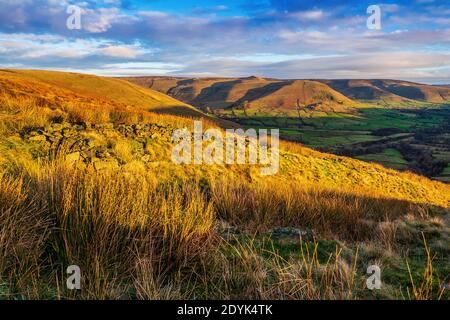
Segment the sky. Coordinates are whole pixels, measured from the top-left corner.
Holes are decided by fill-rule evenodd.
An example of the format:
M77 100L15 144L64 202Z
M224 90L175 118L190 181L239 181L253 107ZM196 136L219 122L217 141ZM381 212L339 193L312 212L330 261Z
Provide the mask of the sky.
M144 1L132 0L69 1L65 0L0 0L0 68L17 68L64 70L110 76L147 75L187 76L194 77L210 76L233 77L254 75L264 77L291 79L389 78L435 84L450 83L450 0L380 0L359 0L355 1L331 0L151 0ZM373 12L367 9L375 4L380 10L380 29L369 28L367 22ZM76 21L68 7L74 5L80 13L80 28L68 28L67 21Z

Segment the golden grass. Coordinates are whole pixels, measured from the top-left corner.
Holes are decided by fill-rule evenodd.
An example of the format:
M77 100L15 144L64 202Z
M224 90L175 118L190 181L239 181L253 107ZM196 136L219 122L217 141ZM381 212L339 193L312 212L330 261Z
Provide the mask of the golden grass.
M98 77L78 74L38 71L16 70L0 70L0 117L2 117L2 130L9 125L14 126L14 120L22 126L10 128L9 132L14 132L14 128L20 131L23 127L43 124L53 117L61 117L73 122L84 121L94 123L136 123L136 120L143 122L172 123L184 124L191 123L185 118L202 118L207 122L214 121L192 107L158 92L141 88L122 80ZM174 112L177 116L171 116Z
M213 297L217 298L298 299L357 299L358 286L354 264L342 259L339 248L325 264L317 259L317 246L311 253L299 247L300 260L286 260L274 252L267 252L270 258L262 258L260 250L251 242L223 243L217 238L215 227L217 219L223 219L251 233L263 233L274 226L310 226L320 235L355 241L374 239L383 226L376 223L416 213L408 203L394 203L344 194L302 187L294 183L274 186L277 192L271 192L267 186L253 185L242 181L227 183L223 180L210 180L200 185L195 181L162 180L153 174L141 172L136 176L124 171L103 171L99 173L73 168L59 161L40 165L40 174L29 177L26 167L22 173L6 171L0 178L1 189L0 194L2 221L0 236L2 247L0 268L2 281L7 283L12 296L23 295L27 297L42 298L49 294L42 287L41 281L48 281L51 288L58 288L56 298L90 298L99 299L140 298L144 299ZM83 271L83 290L76 293L65 290L65 265L78 264ZM385 239L381 236L383 241L394 241L390 236Z

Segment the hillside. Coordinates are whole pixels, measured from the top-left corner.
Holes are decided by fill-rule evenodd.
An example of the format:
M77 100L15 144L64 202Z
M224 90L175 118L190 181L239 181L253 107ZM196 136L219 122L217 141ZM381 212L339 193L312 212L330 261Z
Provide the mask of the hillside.
M250 92L238 102L249 101L251 108L263 111L268 110L284 110L282 111L296 110L298 100L301 106L312 106L316 111L339 112L346 112L354 103L350 99L324 85L314 81L304 80L296 80L287 82L277 83L264 87L264 90L254 90Z
M171 127L177 127L177 119L180 124L189 123L189 119L176 117L152 116L152 113L146 114L141 110L159 110L177 105L177 101L154 91L139 89L121 80L73 74L27 71L2 71L0 79L2 86L2 107L3 127L8 123L5 119L16 119L15 126L23 129L22 138L33 132L24 125L20 126L20 121L31 121L35 132L42 132L36 122L41 121L43 128L47 128L47 124L64 122L68 125L86 120L82 116L88 114L100 128L108 123L112 123L112 130L117 130L115 126L141 123L152 123L159 121L168 125L165 132ZM365 185L377 189L380 194L390 198L396 194L398 198L418 202L433 202L437 205L449 206L449 194L439 192L439 187L448 190L449 186L433 182L424 183L424 179L355 160L319 153L303 147L295 147L296 153L283 153L286 159L292 159L281 163L289 167L282 167L282 172L299 180L322 184L352 187L359 185ZM306 82L295 82L291 84L296 89L311 86L316 89L317 84ZM114 111L120 111L125 121L115 121ZM266 96L251 100L262 104L266 100ZM102 114L107 107L111 113L108 118ZM21 117L26 113L36 114L34 118ZM20 104L30 104L27 108L20 110ZM188 106L178 102L178 106L190 110ZM109 85L109 89L104 87L100 89L100 84ZM302 164L297 167L290 164L298 162ZM130 97L125 96L125 92L131 93ZM102 92L108 92L107 96L102 96ZM415 194L409 194L410 190L415 190ZM363 175L354 179L349 177ZM113 98L116 93L120 98ZM129 101L132 106L124 104ZM114 89L115 93L108 93ZM15 103L18 107L14 111ZM51 149L51 145L45 145ZM186 114L182 111L181 116ZM99 104L94 106L94 102ZM140 116L136 117L137 112Z
M447 87L435 86L397 80L322 80L322 82L352 99L365 100L380 100L386 102L397 102L410 103L416 101L434 103L446 103L450 102L450 89Z
M193 79L181 78L147 77L126 78L128 81L163 92L171 96L204 110L205 108L220 109L239 106L245 103L252 109L256 109L262 112L288 112L297 110L297 100L302 105L313 105L319 111L345 111L354 104L351 100L323 84L315 81L299 80L283 80L267 79L253 76L245 78L197 78Z
M147 110L163 110L175 100L143 89L128 104L126 96L103 96L101 89L91 91L92 84L109 84L119 92L135 92L135 87L123 81L89 76L31 71L3 71L0 76L0 222L0 298L59 299L63 298L126 299L193 299L282 298L286 299L353 298L402 298L405 288L412 291L410 280L420 282L428 246L423 248L424 237L433 251L433 287L425 292L413 291L414 297L447 297L438 281L447 281L450 234L447 221L450 204L450 186L410 173L403 173L374 164L320 152L292 143L282 141L280 145L280 171L274 176L260 176L260 165L219 164L179 165L172 162L171 153L175 144L172 140L174 129L185 128L192 130L193 120L183 112L178 115L156 114ZM367 266L382 260L385 286L380 292L369 292L364 285ZM83 290L66 290L66 265L79 265L83 273ZM293 82L294 88L309 87L309 82ZM204 128L217 128L217 123L205 120ZM406 274L407 267L413 271L411 278Z
M435 86L397 80L287 80L267 79L258 77L236 78L191 78L163 77L131 77L123 79L139 85L159 91L202 109L208 107L214 109L241 105L245 102L249 103L250 108L256 109L262 112L274 112L285 113L290 109L295 109L298 98L303 105L316 105L317 111L350 113L357 100L387 104L391 106L419 106L423 104L441 104L450 103L450 88L446 86Z
M124 108L130 111L148 111L172 114L181 114L187 116L193 116L200 117L204 116L203 114L191 106L159 92L153 90L145 89L141 87L119 79L100 77L82 74L47 71L19 70L0 70L0 76L1 90L15 96L34 96L38 99L50 104L58 104L62 101L62 97L71 96L71 102L93 104L97 104L117 108Z

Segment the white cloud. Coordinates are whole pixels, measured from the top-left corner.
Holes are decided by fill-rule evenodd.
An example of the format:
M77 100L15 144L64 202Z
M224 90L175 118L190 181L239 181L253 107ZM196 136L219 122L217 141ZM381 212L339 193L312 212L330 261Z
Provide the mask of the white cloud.
M98 52L101 54L105 56L114 57L125 58L129 58L133 59L136 58L144 53L143 51L136 47L126 46L116 46L112 45L107 47L99 49Z
M82 19L82 28L88 32L93 33L100 33L108 31L111 27L114 21L117 21L119 18L119 10L116 8L100 8L102 9L92 10L89 9L83 10Z
M321 10L311 10L309 11L301 11L292 13L288 15L288 16L296 18L300 20L319 20L324 18L328 15Z

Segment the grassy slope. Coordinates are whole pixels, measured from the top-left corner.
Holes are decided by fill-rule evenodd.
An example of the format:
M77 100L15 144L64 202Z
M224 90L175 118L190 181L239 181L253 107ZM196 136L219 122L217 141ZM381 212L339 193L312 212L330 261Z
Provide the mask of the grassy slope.
M290 109L295 111L297 98L303 104L310 104L318 102L322 102L326 107L343 111L346 106L352 106L353 102L324 84L314 81L300 80L296 81L286 80L267 79L258 77L236 78L200 78L196 79L176 78L154 77L138 77L136 78L124 78L127 80L146 87L153 87L176 98L194 105L198 107L224 108L247 101L249 102L252 108L265 109L270 111L278 108L285 112Z
M1 77L3 93L0 97L0 114L16 124L2 131L0 142L0 218L6 223L0 224L0 247L6 249L0 253L0 285L10 297L55 298L61 297L108 298L284 298L288 299L357 298L369 294L361 288L368 263L382 261L386 286L380 297L399 297L398 286L408 285L409 279L405 270L403 248L415 255L411 263L415 280L425 259L420 250L420 231L431 237L434 252L439 251L439 263L446 261L448 234L445 224L428 206L450 208L450 186L412 174L404 173L356 160L317 152L291 143L282 142L280 174L262 178L257 167L211 165L181 166L170 161L171 133L174 128L192 125L191 119L164 115L143 114L135 119L133 110L141 106L120 109L131 114L127 122L148 124L155 128L148 136L121 131L117 124L86 129L70 123L72 113L83 116L88 102L92 113L104 111L109 103L122 104L103 97L92 99L68 89L25 78ZM228 243L216 238L218 219L262 237L269 228L283 226L305 226L315 229L319 236L338 240L319 241L320 262L299 251L298 243L291 244L275 241L276 251L264 240L241 239ZM63 134L66 141L84 141L89 160L73 163L65 154L70 151L61 146L60 123L52 123L56 114L62 117L70 135ZM64 274L58 271L75 262L81 265L86 280L80 293L64 292ZM361 248L356 284L350 271L356 246L365 243ZM109 159L119 165L98 172L99 154L110 154ZM414 297L437 297L427 291L420 290ZM49 250L55 265L38 265L38 261L49 261ZM446 265L437 268L441 277ZM14 96L19 86L21 97ZM309 242L312 251L318 250ZM337 256L343 247L342 257Z
M296 105L297 99L304 105L308 105L318 103L322 104L316 109L332 112L344 112L350 107L354 105L354 102L327 86L316 81L300 80L296 80L285 84L285 85L270 93L261 92L262 95L251 101L252 108L261 108L263 109L280 108L284 110L296 110Z
M156 91L145 89L141 87L119 79L100 77L89 75L48 71L20 70L5 70L0 72L1 81L11 81L12 85L16 84L21 85L22 83L31 87L48 86L54 86L57 91L68 91L66 95L70 93L84 98L93 99L105 100L114 105L118 103L139 108L139 110L155 111L171 113L172 110L181 115L202 117L204 115L194 108L173 98Z
M323 82L350 98L361 100L370 100L381 101L389 103L409 103L417 101L432 103L446 103L450 102L450 89L446 87L434 86L398 80L323 80Z
M198 78L194 79L165 77L131 77L125 79L145 87L151 87L161 92L166 93L181 100L198 106L207 104L214 108L227 106L243 98L248 89L255 89L247 100L251 101L251 96L262 96L265 92L268 97L277 90L270 90L270 86L261 91L261 87L272 84L283 83L289 86L290 81L253 77L245 78ZM448 86L434 86L398 80L355 80L319 80L324 84L329 86L326 91L331 92L335 90L340 94L350 99L380 103L385 106L409 106L413 103L418 106L428 106L434 104L450 103L450 90ZM247 86L247 90L240 94L235 94ZM281 100L268 107L277 107Z
M411 174L401 173L378 166L346 158L323 154L296 145L286 144L287 148L294 150L282 152L281 174L277 179L287 178L328 187L333 189L363 187L380 197L401 199L419 203L428 203L446 207L450 205L449 186L428 180ZM87 95L105 99L108 103L114 94L109 95L110 90L98 89L99 84L107 84L119 94L121 103L128 104L138 103L140 98L144 106L136 105L136 109L146 109L148 100L153 103L152 108L162 109L174 100L159 94L155 95L162 101L159 106L154 99L146 98L154 92L141 89L120 80L74 74L28 71L22 71L13 73L3 72L0 80L8 80L3 82L3 90L16 91L16 85L26 81L28 85L36 85L40 89L36 92L32 92L32 96L38 93L44 96L61 95L66 104L78 99ZM178 166L173 166L168 158L161 158L160 162L167 162L167 167L179 172ZM227 171L225 167L207 167L210 172L216 171L220 174ZM178 122L169 118L165 123L173 122L174 126L185 125L185 120ZM58 114L65 106L54 106L55 109L47 112ZM20 114L14 114L10 111L7 117L20 119ZM108 98L100 97L101 91L108 92ZM148 121L163 121L162 118L152 118ZM126 100L128 96L122 93L131 92L130 101ZM75 104L75 108L84 108L83 104L79 105ZM44 127L45 118L41 120ZM83 84L83 78L87 82ZM122 112L129 110L125 108Z

